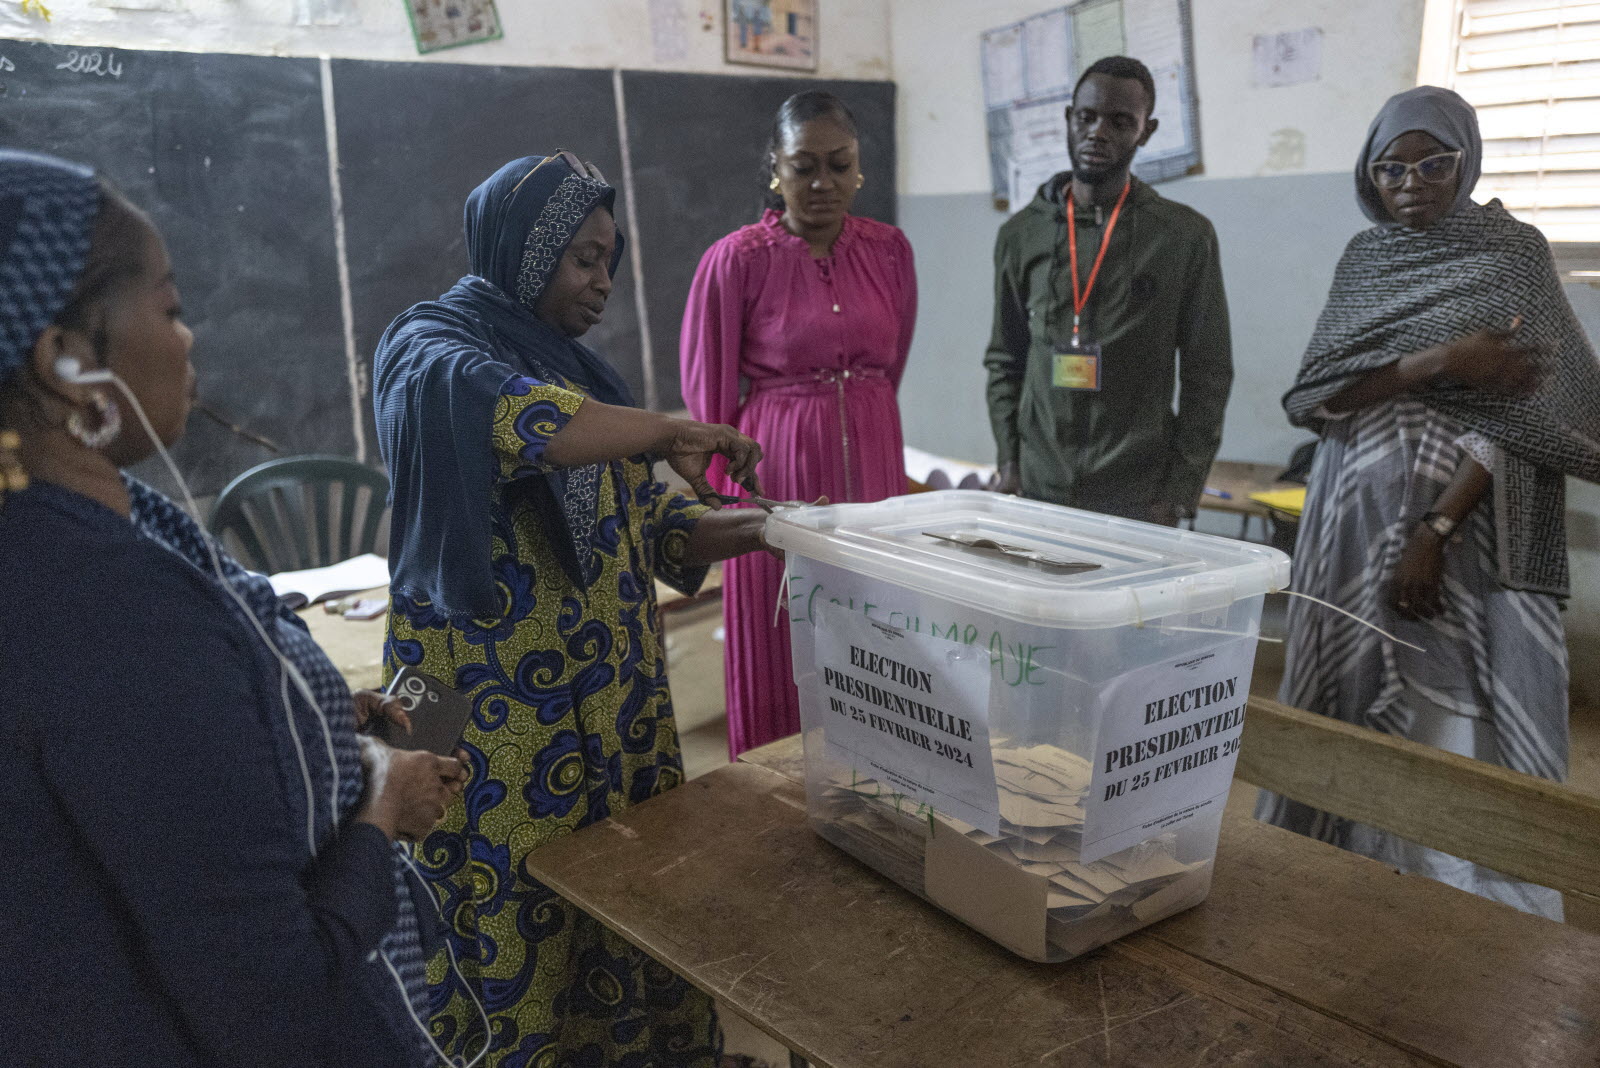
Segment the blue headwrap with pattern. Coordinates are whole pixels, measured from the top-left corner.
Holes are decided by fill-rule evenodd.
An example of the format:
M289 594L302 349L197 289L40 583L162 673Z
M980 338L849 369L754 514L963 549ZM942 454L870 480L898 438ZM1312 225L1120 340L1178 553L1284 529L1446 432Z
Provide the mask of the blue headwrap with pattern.
M41 333L52 324L66 306L87 264L100 198L100 185L90 168L45 155L0 148L0 385L24 366Z
M471 273L436 300L418 304L400 315L381 338L374 359L374 405L380 448L391 478L391 591L429 603L437 611L456 619L498 618L500 601L493 565L490 499L499 479L490 433L503 388L517 377L568 385L608 405L633 405L626 380L597 353L539 318L535 308L578 229L593 211L613 208L615 191L592 174L579 174L559 155L522 157L505 165L470 194L463 217ZM604 519L598 507L604 465L586 465L514 480L508 494L529 494L551 545L571 584L582 591L600 574L601 560L592 543ZM615 274L624 242L619 231L609 269Z

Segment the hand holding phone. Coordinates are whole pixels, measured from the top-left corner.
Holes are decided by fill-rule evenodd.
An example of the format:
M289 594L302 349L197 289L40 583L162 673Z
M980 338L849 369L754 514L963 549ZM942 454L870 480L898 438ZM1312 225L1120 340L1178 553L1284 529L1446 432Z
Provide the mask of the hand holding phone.
M473 703L466 697L433 676L406 665L393 679L385 694L398 702L401 715L386 716L377 721L372 733L396 749L420 749L442 756L452 756L458 747L464 730L473 710Z

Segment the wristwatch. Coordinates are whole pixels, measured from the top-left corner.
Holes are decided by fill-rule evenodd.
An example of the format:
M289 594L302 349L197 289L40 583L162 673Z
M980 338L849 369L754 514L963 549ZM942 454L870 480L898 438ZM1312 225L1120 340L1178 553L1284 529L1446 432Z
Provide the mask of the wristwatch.
M1431 511L1423 515L1421 522L1426 525L1443 541L1448 541L1455 533L1459 525L1458 521L1436 511Z

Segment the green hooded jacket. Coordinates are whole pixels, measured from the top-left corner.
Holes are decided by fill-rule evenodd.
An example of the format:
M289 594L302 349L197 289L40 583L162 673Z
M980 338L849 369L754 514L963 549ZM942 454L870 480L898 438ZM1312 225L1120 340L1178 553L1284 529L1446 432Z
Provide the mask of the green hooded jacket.
M1192 515L1219 444L1232 375L1230 328L1215 232L1207 218L1134 179L1081 320L1081 340L1102 346L1098 392L1053 385L1054 356L1071 341L1073 306L1063 194L1071 175L1063 172L1043 185L1035 199L1002 226L995 245L995 304L992 334L986 356L988 405L1000 464L1018 463L1024 496L1106 513L1149 520L1153 504L1169 504L1181 515ZM1079 277L1086 283L1111 212L1076 211Z

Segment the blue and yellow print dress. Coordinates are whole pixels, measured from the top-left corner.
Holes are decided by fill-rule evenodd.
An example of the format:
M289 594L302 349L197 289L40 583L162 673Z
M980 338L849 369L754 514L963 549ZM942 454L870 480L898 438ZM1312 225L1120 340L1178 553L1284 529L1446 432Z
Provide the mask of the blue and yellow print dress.
M554 386L518 377L499 395L491 432L500 471L493 502L493 566L501 616L460 625L415 598L393 595L385 648L386 677L408 663L452 684L473 699L475 711L463 738L472 765L470 782L441 825L419 846L418 859L442 901L460 971L483 1001L492 1026L493 1046L482 1064L517 1068L716 1068L721 1038L710 999L522 871L529 851L680 784L682 769L654 593L655 577L689 593L699 586L706 572L684 565L688 537L705 507L667 491L643 460L618 461L590 470L600 517L587 534L587 589L572 584L527 497L508 491L517 479L544 473L543 449L584 400L565 380ZM483 1019L443 954L430 963L432 1030L443 1049L474 1057L483 1046Z

